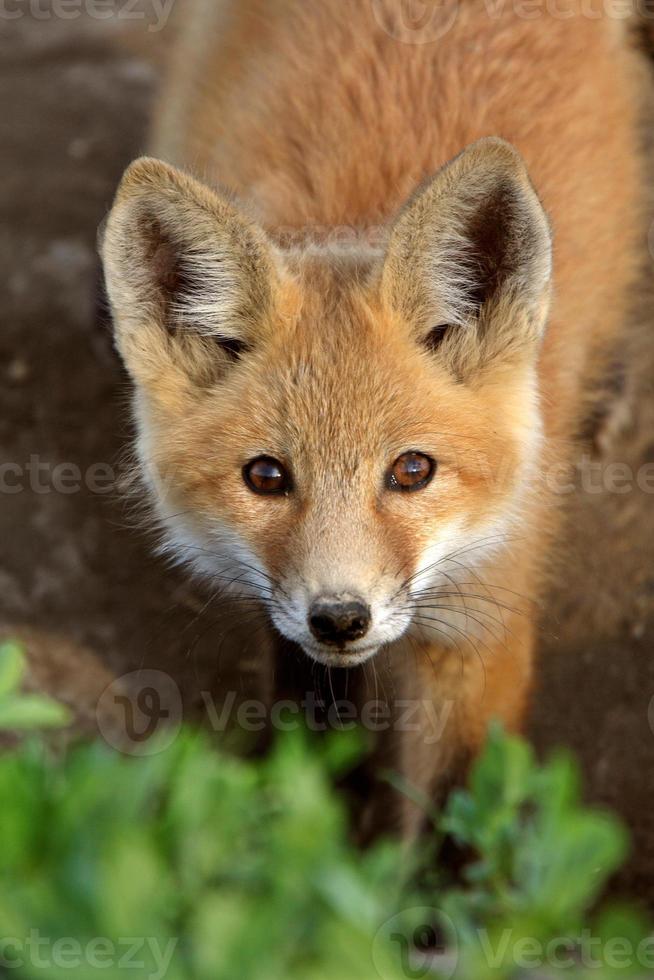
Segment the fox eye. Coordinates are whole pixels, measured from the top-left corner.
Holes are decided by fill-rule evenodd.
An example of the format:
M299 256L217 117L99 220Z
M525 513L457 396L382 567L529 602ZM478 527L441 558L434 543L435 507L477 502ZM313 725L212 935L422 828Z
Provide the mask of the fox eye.
M282 463L272 457L262 456L252 460L243 467L243 478L250 489L255 493L272 495L277 494L285 494L291 490L291 481L290 476Z
M394 463L388 475L387 484L389 489L397 491L413 491L421 489L430 482L436 470L436 462L430 457L424 454L416 452L408 452L401 455Z

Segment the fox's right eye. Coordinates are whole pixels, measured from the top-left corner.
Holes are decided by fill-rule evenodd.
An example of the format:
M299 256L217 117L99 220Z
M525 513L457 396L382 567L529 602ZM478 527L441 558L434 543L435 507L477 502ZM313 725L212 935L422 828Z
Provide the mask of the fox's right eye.
M291 488L291 477L281 462L271 457L261 456L252 460L243 467L243 477L245 482L252 491L259 494L275 495L280 494L287 494Z
M387 478L387 488L396 491L415 491L423 488L430 482L436 470L436 462L430 457L425 454L417 452L407 452L398 457L394 463Z

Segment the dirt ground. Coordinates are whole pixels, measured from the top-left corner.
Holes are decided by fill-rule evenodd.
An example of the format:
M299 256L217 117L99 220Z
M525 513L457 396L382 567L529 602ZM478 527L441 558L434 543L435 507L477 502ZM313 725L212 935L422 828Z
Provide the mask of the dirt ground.
M92 725L97 697L111 678L142 666L162 668L177 679L186 706L198 703L199 691L216 681L209 646L189 641L203 631L193 622L203 602L190 585L150 555L148 537L132 528L127 510L114 493L53 491L53 465L74 463L88 483L89 468L101 462L120 472L120 455L129 438L127 383L107 336L94 317L95 238L124 164L146 148L148 115L167 31L148 33L145 22L107 21L84 16L68 20L23 15L13 20L0 20L0 208L0 257L3 274L0 286L0 462L16 464L6 482L22 481L23 489L0 497L0 635L20 635L29 651L31 683L72 703L82 721ZM654 495L645 492L611 493L586 489L567 498L567 546L542 615L539 679L529 729L540 751L561 744L571 747L583 761L588 798L618 809L632 830L634 856L615 888L654 905ZM616 431L593 465L621 461L636 470L645 463L654 464L654 304L644 299L638 312L638 340L628 368L628 398L618 399Z

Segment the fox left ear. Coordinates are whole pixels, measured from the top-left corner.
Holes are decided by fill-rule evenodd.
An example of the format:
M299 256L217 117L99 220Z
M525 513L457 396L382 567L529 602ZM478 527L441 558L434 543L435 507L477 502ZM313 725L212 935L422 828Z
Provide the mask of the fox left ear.
M133 379L150 394L164 401L216 381L242 353L253 347L272 310L275 287L280 278L281 262L264 231L221 194L161 161L144 157L131 164L121 182L100 246L113 318L117 346Z
M381 275L382 298L408 321L419 343L430 349L438 348L449 367L462 379L489 361L536 349L545 327L549 303L552 253L550 227L520 155L508 142L490 136L471 145L445 167L406 204L392 228Z

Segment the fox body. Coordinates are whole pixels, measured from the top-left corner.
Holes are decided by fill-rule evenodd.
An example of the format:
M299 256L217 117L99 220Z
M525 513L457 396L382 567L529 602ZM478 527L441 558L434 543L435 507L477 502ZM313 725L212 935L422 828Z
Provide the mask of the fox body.
M423 791L436 796L481 743L491 717L516 728L523 717L531 680L534 614L556 531L557 497L550 474L569 463L588 392L620 342L645 242L640 126L646 67L623 22L567 4L533 19L474 0L433 7L427 44L402 25L403 4L389 0L248 0L214 3L189 4L155 128L153 154L127 169L106 227L102 252L118 347L135 384L138 455L169 550L226 593L225 618L239 621L238 601L258 603L269 625L259 637L266 669L290 647L329 667L349 667L367 682L366 662L381 663L395 690L449 711L437 744L420 730L386 732L384 753ZM397 817L406 833L418 826L416 813Z

